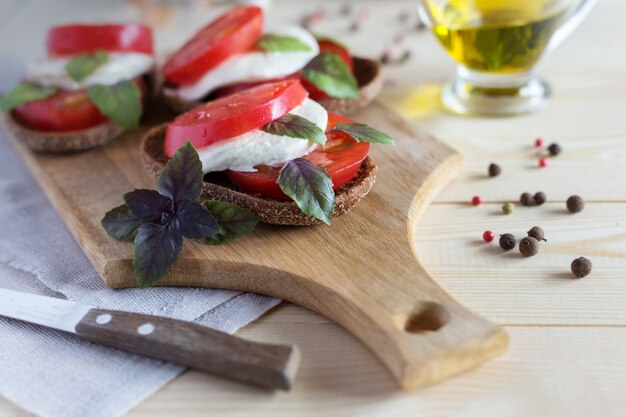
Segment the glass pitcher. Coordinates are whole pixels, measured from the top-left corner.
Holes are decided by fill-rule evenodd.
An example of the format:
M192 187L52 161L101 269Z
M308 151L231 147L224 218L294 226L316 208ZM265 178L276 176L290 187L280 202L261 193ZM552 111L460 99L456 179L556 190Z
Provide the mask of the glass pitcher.
M536 75L534 70L539 59L554 48L569 35L591 9L596 0L419 0L419 11L422 21L426 23L449 54L458 64L455 78L444 86L441 99L448 109L461 114L509 115L534 111L546 105L551 93L548 85Z

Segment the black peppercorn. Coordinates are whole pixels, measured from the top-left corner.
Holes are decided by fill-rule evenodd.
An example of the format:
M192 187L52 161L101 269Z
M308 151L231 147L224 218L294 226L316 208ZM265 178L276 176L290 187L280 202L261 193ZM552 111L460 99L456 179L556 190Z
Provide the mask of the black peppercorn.
M571 262L571 270L574 275L578 278L582 278L590 274L592 270L592 264L590 260L584 257L580 257Z
M525 237L520 242L519 247L520 253L525 257L535 256L538 252L539 246L539 241L532 237Z
M501 167L498 165L494 163L491 163L488 168L488 172L490 177L495 177L499 175L502 171Z
M524 206L532 206L534 202L533 196L529 193L525 192L526 193L521 194L520 199L520 203Z
M506 251L510 250L514 248L516 244L516 240L515 236L509 233L505 234L500 235L499 244L502 249Z
M566 204L568 210L572 213L577 213L583 210L585 205L584 201L583 200L580 196L575 195L568 197Z
M562 149L559 144L555 143L550 144L547 149L551 156L556 156L560 154L562 150Z
M538 241L546 241L545 236L543 229L537 226L535 226L532 228L527 232L528 236L535 238Z
M537 192L533 197L533 199L536 205L541 205L545 203L546 201L546 194L543 192Z

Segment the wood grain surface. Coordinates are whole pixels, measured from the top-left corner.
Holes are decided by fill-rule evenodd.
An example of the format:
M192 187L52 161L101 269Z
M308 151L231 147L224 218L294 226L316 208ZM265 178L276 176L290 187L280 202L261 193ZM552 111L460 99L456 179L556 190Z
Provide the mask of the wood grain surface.
M129 416L321 416L532 417L623 417L626 403L623 393L626 382L626 336L624 324L626 316L626 255L626 188L624 184L626 161L626 58L621 40L626 34L626 3L621 0L602 0L571 38L544 60L538 71L553 85L554 97L549 106L537 114L501 119L463 118L445 113L437 98L441 83L451 77L454 66L430 33L411 31L398 49L411 48L413 58L405 65L385 66L387 83L380 98L461 152L466 160L459 175L428 207L415 234L417 251L424 266L445 289L469 308L505 326L511 338L507 353L475 370L411 394L399 392L383 364L355 338L327 319L297 306L285 305L238 333L257 340L296 343L302 348L303 360L299 378L292 393L273 395L190 371L132 411ZM370 9L371 19L360 32L349 32L333 11L341 6L335 2L321 3L332 14L319 26L319 33L334 34L361 56L375 56L391 44L396 32L404 28L396 22L400 11L414 11L414 0L358 1L353 10ZM537 257L522 260L502 254L479 240L484 229L522 233L535 224L545 227L550 240ZM34 33L20 44L37 47L50 20L67 21L58 8L35 1L21 19L0 15L6 40L23 27ZM549 203L542 208L517 209L513 216L500 215L501 202L515 200L522 191L546 191ZM536 152L531 146L536 136L561 143L565 151L544 170L536 170ZM277 0L274 10L278 17L296 22L303 12L319 9L320 3ZM569 261L584 254L594 261L594 273L581 281L569 279ZM582 195L589 203L584 211L573 217L561 212L566 196L575 193ZM5 401L0 401L0 417L22 417L30 415ZM494 160L504 168L504 174L495 181L486 180L487 165ZM474 210L467 202L477 193L488 203ZM75 8L74 21L92 12Z

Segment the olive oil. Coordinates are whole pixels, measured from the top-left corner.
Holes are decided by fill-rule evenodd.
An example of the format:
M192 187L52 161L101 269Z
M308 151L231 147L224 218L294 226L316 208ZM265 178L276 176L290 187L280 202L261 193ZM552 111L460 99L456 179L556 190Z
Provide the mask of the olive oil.
M510 73L528 71L539 59L567 11L567 1L561 0L450 0L442 7L438 7L434 0L425 0L434 21L433 29L437 37L449 54L459 63L472 71L499 73Z

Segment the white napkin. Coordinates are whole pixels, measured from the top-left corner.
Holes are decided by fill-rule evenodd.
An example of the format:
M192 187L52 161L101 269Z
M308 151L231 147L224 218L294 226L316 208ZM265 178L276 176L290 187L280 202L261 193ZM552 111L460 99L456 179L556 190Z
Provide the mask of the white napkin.
M194 321L231 333L255 319L280 302L270 297L232 291L186 288L159 288L143 290L111 290L105 286L7 140L2 132L0 136L0 287L81 301L98 307L138 312ZM158 361L85 342L72 335L0 317L0 395L31 412L44 417L111 417L120 416L163 386L185 369L179 366Z

